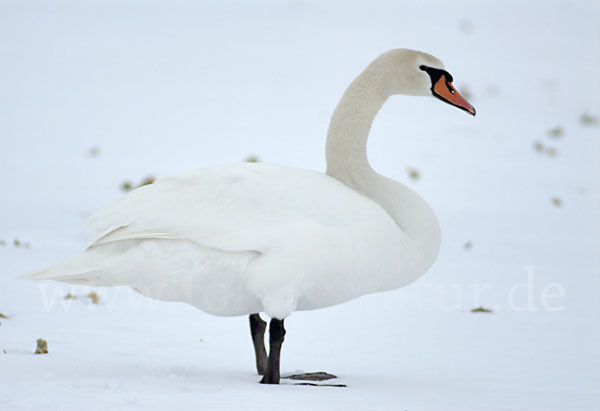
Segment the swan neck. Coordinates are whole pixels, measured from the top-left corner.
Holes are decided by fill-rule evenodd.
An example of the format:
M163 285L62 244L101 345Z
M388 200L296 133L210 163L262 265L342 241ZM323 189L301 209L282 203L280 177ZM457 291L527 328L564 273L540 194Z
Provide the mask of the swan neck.
M351 83L335 109L332 116L328 132L326 148L327 174L351 186L373 173L367 157L367 141L373 120L388 97L383 86L381 76L374 76L366 70Z
M372 72L367 68L347 89L334 111L328 132L326 150L327 169L326 173L340 181L352 189L379 204L414 243L421 253L421 262L428 267L433 261L439 250L440 242L440 232L437 218L426 202L414 191L402 184L376 173L370 166L367 156L367 141L373 120L390 95L386 86L386 77L382 73Z

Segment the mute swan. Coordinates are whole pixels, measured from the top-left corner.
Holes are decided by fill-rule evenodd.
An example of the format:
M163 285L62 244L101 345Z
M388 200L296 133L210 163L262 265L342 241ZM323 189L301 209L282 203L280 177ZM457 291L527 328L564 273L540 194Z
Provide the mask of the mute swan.
M250 327L255 350L257 371L263 376L261 383L278 383L280 350L285 334L284 319L296 310L311 310L339 304L365 294L395 289L415 281L431 266L439 250L440 232L436 217L425 201L406 186L376 173L369 165L366 152L367 139L373 118L390 95L432 96L475 115L475 109L451 86L452 78L440 60L426 53L405 49L395 49L380 55L351 83L332 115L326 143L327 173L271 165L246 163L202 169L188 174L163 179L134 191L115 203L93 214L90 221L95 233L87 249L69 261L24 277L98 286L130 286L142 294L155 299L186 302L208 313L223 316L250 315ZM264 342L266 323L258 316L261 311L270 316L270 353L267 358Z

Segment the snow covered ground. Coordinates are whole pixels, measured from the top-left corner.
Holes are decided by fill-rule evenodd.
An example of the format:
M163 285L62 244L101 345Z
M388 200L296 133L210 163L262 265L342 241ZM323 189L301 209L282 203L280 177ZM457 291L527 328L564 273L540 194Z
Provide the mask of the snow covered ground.
M600 116L600 3L593 1L326 2L297 0L276 2L46 1L1 0L0 13L0 312L9 318L0 318L0 409L336 409L409 410L600 409L600 220L600 125L593 119ZM16 279L16 275L61 261L84 248L88 213L123 195L120 186L127 179L136 184L148 175L163 176L214 164L236 162L256 154L262 161L324 170L324 138L331 111L348 83L378 54L396 46L425 50L443 59L460 89L468 91L479 114L475 118L433 99L398 97L389 100L374 123L369 149L372 164L381 173L410 185L426 198L440 218L444 243L437 263L421 280L403 290L364 297L326 310L294 313L286 322L288 331L282 354L282 373L324 370L338 375L347 388L259 385L255 373L247 318L216 318L179 303L156 303L123 288L94 290L101 296L97 306L84 297L91 290L52 283L34 283ZM49 355L33 355L38 337L48 340ZM478 305L494 309L494 313L470 313ZM420 173L416 182L406 172L410 166ZM69 291L78 299L63 300Z

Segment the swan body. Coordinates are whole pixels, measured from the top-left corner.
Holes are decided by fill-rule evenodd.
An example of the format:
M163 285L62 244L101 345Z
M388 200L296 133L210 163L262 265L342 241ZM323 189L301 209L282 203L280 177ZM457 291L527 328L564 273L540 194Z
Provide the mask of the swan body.
M275 383L279 382L279 352L284 333L283 320L294 311L317 309L341 303L365 294L395 289L411 283L425 273L435 260L440 244L440 229L434 214L426 202L406 186L376 173L369 164L366 151L367 139L373 119L388 97L395 94L436 97L474 115L476 110L451 86L452 76L445 70L442 62L429 54L407 49L396 49L383 54L373 61L349 86L332 115L326 145L327 173L271 165L246 163L209 168L162 180L136 190L115 203L95 213L90 220L95 233L88 248L71 260L25 277L99 286L129 286L147 296L161 300L186 302L214 315L231 316L250 314L259 373L266 373L262 382ZM258 312L266 312L271 318L271 354L267 362L262 337L265 328Z
M415 242L404 233L381 206L330 176L313 171L256 163L245 163L228 166L208 168L177 177L165 179L141 188L93 215L91 222L97 233L86 251L64 264L53 268L40 278L100 286L127 285L152 298L189 303L211 314L230 316L266 311L271 317L284 318L295 310L310 310L338 304L364 294L398 288L418 278L431 262L420 259L421 253Z

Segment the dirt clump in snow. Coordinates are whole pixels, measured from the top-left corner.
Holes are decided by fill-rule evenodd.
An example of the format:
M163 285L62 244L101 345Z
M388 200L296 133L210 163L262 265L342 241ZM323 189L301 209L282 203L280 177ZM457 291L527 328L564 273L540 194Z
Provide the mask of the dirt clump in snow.
M255 155L250 155L243 161L251 163L257 163L261 161L259 157Z
M47 341L41 338L39 338L36 340L37 346L35 352L35 354L48 354L48 345Z
M99 303L100 299L100 298L96 292L91 292L85 297L90 298L91 302L96 305Z
M136 188L152 184L157 180L154 176L147 176L136 186L131 181L127 180L122 183L120 187L122 191L130 191Z
M557 207L562 207L563 203L562 199L559 199L561 198L554 196L556 197L552 197L552 204L556 206Z
M471 312L474 313L491 313L495 312L491 309L481 306L476 308L471 309Z
M548 131L548 136L552 138L556 138L556 139L561 137L564 135L564 131L563 127L559 125L553 128Z
M600 118L596 116L594 116L588 113L584 113L580 118L580 121L583 125L588 126L596 126L600 125Z
M420 173L418 170L411 167L408 167L406 170L411 180L416 181L420 178Z

